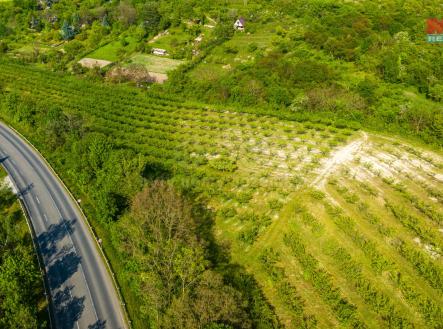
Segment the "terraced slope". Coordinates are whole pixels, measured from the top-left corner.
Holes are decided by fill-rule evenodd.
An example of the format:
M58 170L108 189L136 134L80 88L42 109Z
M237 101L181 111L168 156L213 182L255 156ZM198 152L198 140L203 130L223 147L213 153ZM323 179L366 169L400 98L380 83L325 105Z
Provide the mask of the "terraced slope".
M67 113L79 113L84 117L90 129L112 136L118 146L135 150L153 167L168 171L171 177L186 176L198 195L215 214L215 232L219 242L230 246L233 261L243 265L257 280L284 325L289 328L312 327L327 328L347 326L361 328L440 328L442 321L442 307L443 267L441 258L443 238L443 159L441 155L419 149L399 140L316 123L287 121L253 114L214 110L153 96L147 96L133 89L99 85L11 63L0 63L0 76L7 97L19 97L29 102L61 107ZM15 115L15 122L20 126L20 108L13 113L0 113L4 119Z

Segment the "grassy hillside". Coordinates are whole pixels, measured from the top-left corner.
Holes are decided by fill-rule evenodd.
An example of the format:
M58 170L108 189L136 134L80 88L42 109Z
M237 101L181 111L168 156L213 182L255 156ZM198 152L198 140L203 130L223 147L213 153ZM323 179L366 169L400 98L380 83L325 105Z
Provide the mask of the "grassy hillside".
M2 79L1 117L22 131L42 150L79 197L98 233L115 270L136 329L151 325L194 327L198 323L223 323L235 328L248 327L326 328L349 326L363 328L439 328L442 316L442 283L443 159L442 155L398 138L351 129L341 121L307 121L305 116L281 113L281 117L202 106L127 87L94 83L32 67L3 61L0 65L0 75ZM180 284L172 290L174 297L166 307L156 304L151 283L155 275L148 246L157 243L136 224L147 220L137 209L150 200L165 200L178 197L163 190L156 191L154 180L168 181L189 202L196 220L194 232L203 245L188 252L207 255L192 258L192 273L203 284L182 292ZM210 320L202 320L200 311L192 302L196 300L208 302L201 290L208 278L205 269L221 275L227 287L213 288L230 296L227 305L234 301L243 305L231 319L220 308ZM148 192L139 193L146 184L153 186ZM216 279L210 286L219 287ZM220 295L210 300L222 300Z

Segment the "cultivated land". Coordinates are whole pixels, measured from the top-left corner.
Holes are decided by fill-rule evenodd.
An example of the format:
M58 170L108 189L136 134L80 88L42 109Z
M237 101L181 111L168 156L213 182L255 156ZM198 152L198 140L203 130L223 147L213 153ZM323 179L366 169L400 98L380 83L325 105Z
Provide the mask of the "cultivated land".
M128 60L132 64L141 64L145 66L147 70L151 72L162 73L166 73L173 70L183 63L183 61L169 58L165 57L161 57L153 55L139 54L135 54Z
M438 153L423 149L396 138L318 123L289 121L267 116L207 108L161 97L145 95L131 88L100 86L71 77L65 77L26 66L2 62L0 66L0 76L4 89L27 99L60 106L64 112L81 114L91 130L112 136L118 147L134 150L146 160L170 172L172 176L188 176L198 195L214 213L216 238L220 244L229 245L233 262L244 266L255 278L283 324L289 328L311 327L328 328L338 327L377 328L441 328L443 271L442 257L443 235L443 157ZM118 274L126 262L110 254L123 288L128 284L124 275ZM137 313L136 299L128 289L123 289L132 317ZM58 164L66 181L74 181L66 167ZM99 233L106 230L93 220ZM18 122L24 133L32 134ZM109 243L104 235L105 250ZM2 113L4 119L11 119Z

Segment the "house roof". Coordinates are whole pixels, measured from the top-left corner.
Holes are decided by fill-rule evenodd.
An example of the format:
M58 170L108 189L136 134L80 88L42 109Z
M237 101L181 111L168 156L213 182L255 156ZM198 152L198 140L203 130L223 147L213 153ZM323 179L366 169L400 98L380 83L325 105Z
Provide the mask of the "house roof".
M243 26L245 23L245 19L242 17L241 16L238 20Z

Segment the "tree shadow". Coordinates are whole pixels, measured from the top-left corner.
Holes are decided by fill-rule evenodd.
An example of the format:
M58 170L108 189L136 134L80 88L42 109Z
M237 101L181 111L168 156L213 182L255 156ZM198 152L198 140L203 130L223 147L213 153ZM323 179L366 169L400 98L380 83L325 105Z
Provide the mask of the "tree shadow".
M73 287L66 287L66 288L57 292L53 298L54 314L55 318L60 325L61 328L71 329L74 328L75 324L80 318L84 308L84 303L85 297L78 298L72 296L71 291Z
M148 160L145 165L142 172L142 177L146 179L151 181L158 180L166 180L170 178L171 178L172 174L171 170L165 166L165 165L159 162L151 160Z
M75 219L71 220L62 219L59 224L52 224L48 229L48 230L40 234L37 238L37 240L41 254L45 258L50 259L57 251L57 242L61 240L66 236L73 233L73 226L76 220Z
M230 253L229 246L225 245L221 245L216 239L213 234L213 230L215 218L214 212L207 208L204 204L200 203L193 203L192 211L194 220L197 226L197 234L200 240L205 241L206 247L207 257L214 265L227 264L230 262Z
M99 320L93 324L88 326L88 329L105 329L106 327L106 321L100 320Z
M5 157L1 157L0 160L0 164L6 161L9 157L10 156L3 156Z
M21 189L18 191L17 196L20 198L24 196L30 192L34 187L34 185L35 184L32 183L28 184L25 188Z
M60 258L50 265L47 271L48 281L49 281L50 289L53 290L58 288L72 276L77 270L79 266L81 258L73 251L69 251L71 252L66 253Z
M117 218L123 214L128 208L129 206L129 202L128 198L120 194L116 193L111 193L111 195L114 201L117 208L116 215L115 213L115 218Z
M215 238L214 233L215 213L202 203L193 203L193 217L197 225L197 233L200 239L206 242L206 246L207 258L211 261L214 266L214 270L223 276L225 283L234 288L242 294L247 304L246 308L250 319L254 328L280 328L281 326L275 313L274 308L268 301L258 283L253 275L248 273L242 265L233 263L230 255L231 253L229 245L222 245Z

